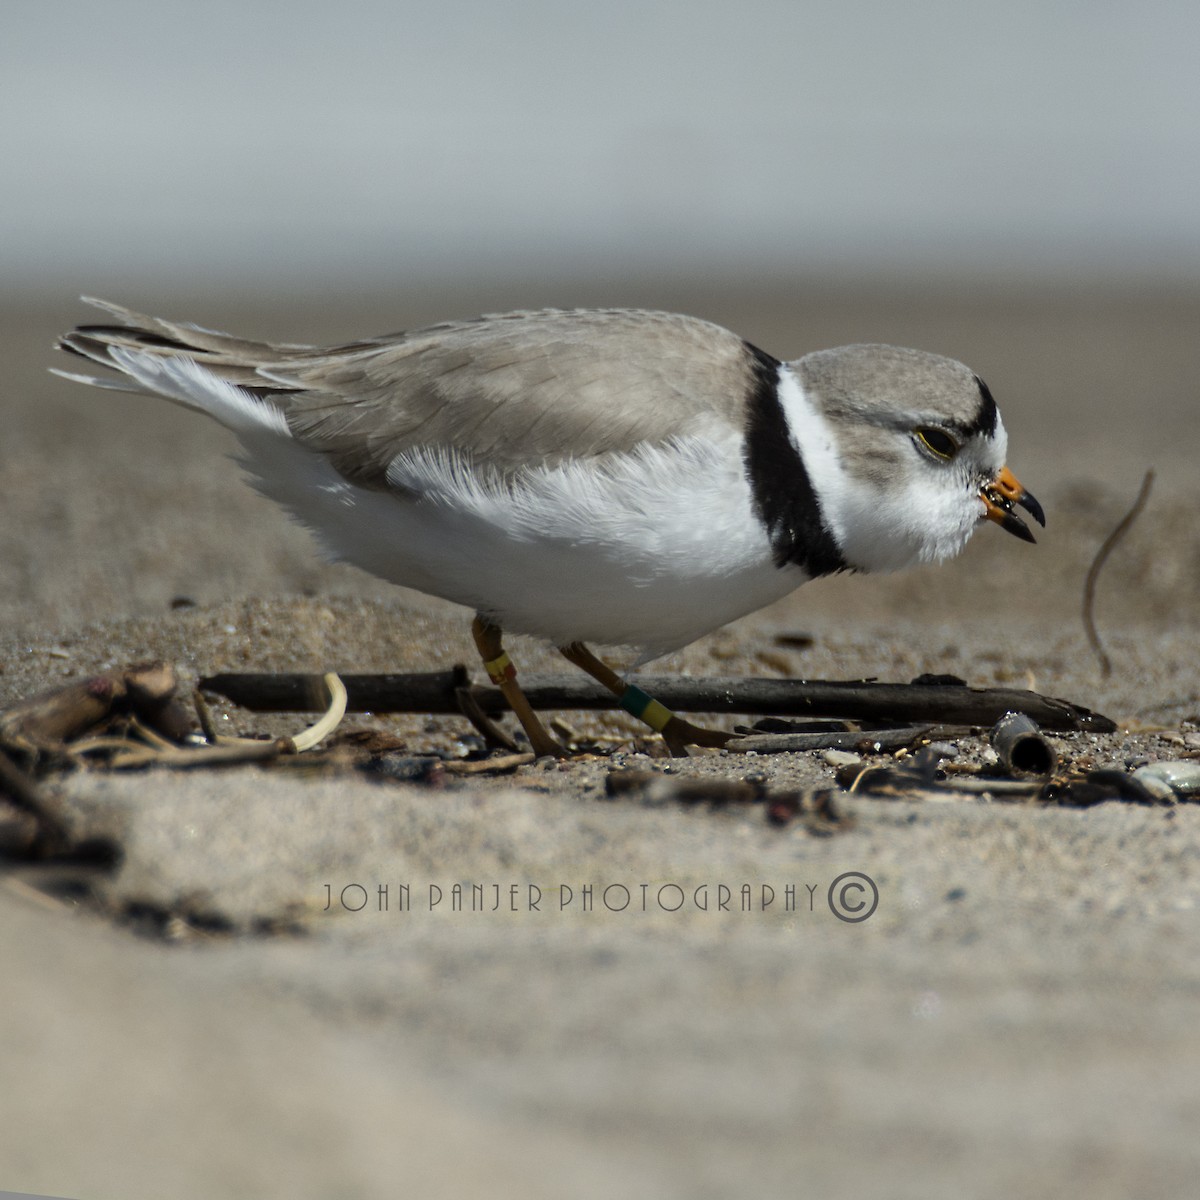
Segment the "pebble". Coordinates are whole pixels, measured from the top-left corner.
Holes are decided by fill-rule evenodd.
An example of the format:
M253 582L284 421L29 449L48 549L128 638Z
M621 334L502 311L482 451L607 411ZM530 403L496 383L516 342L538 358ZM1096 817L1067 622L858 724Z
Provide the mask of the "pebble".
M822 760L827 764L833 767L856 765L862 762L861 756L852 752L836 749L827 749L821 753Z

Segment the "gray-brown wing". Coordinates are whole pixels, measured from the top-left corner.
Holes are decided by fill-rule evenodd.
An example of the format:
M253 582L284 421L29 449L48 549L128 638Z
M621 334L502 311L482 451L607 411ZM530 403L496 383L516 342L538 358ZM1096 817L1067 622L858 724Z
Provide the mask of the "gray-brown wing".
M380 482L395 455L416 447L448 447L507 472L528 464L625 451L642 442L660 442L690 431L712 431L716 425L741 427L744 401L752 382L752 357L741 339L716 325L680 315L629 310L582 310L508 314L435 327L259 369L266 378L294 391L273 397L297 439L332 457L342 474L365 483Z

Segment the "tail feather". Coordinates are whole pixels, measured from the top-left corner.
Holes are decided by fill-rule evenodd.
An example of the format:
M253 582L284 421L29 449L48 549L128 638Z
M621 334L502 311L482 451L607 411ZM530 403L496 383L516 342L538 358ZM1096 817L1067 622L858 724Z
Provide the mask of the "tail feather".
M194 410L204 412L237 433L259 433L267 431L291 438L284 414L270 402L259 398L217 376L191 357L180 355L168 357L146 353L122 347L115 347L110 351L115 367L136 382L142 389Z
M118 373L117 378L54 371L65 378L106 389L153 394L209 415L237 432L269 432L291 437L283 413L271 398L290 388L276 380L269 380L258 370L261 364L278 362L282 348L140 314L108 302L84 298L122 322L117 325L85 325L59 338L58 348Z
M143 389L136 384L124 378L105 377L89 375L66 371L58 368L50 368L50 373L73 382L82 383L93 387L129 393L140 393Z
M186 322L175 322L139 313L111 302L91 297L82 297L83 301L107 313L118 321L119 325L81 326L77 333L92 333L117 340L133 340L145 345L158 345L164 348L212 356L215 361L248 364L276 362L294 348L246 339Z
M258 367L162 338L142 330L128 330L116 327L82 326L58 339L57 348L108 368L118 370L122 368L115 351L122 350L165 359L186 357L208 369L224 381L261 396L288 390L280 381L266 377ZM96 377L72 376L59 370L58 374L92 383Z

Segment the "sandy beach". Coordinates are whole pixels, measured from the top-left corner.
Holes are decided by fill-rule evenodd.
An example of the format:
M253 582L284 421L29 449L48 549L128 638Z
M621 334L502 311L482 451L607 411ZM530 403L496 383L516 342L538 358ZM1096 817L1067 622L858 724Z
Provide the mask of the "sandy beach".
M944 804L843 797L854 826L829 837L768 825L760 805L722 807L605 798L606 763L591 761L436 787L297 768L72 773L59 779L76 835L119 847L116 867L15 862L0 865L0 1003L10 1028L0 1093L0 1188L68 1197L552 1196L1109 1197L1189 1195L1200 1167L1194 1126L1200 1110L1200 809L1110 802L1081 810L967 800ZM655 672L907 681L926 671L1065 697L1113 717L1118 733L1055 737L1062 758L1120 769L1200 747L1200 555L1194 350L1200 294L1080 290L1041 294L704 286L689 282L360 297L322 305L169 294L112 296L115 301L264 339L330 341L490 310L546 304L650 304L716 319L780 357L856 340L915 345L965 360L990 383L1010 432L1010 465L1048 512L1036 548L986 527L954 564L893 577L825 580L654 665ZM0 339L6 362L0 459L0 708L59 683L148 658L172 662L187 683L219 671L421 671L474 662L467 613L318 560L309 536L243 485L224 430L160 401L90 391L49 375L54 336L89 315L68 296L4 297ZM1151 467L1157 473L1149 504L1100 576L1095 616L1115 671L1103 677L1079 619L1084 574ZM771 788L831 782L833 767L812 754L696 757L677 770L735 778L757 771ZM386 731L419 755L470 734L460 717L357 717L348 726ZM826 897L845 872L869 875L880 897L870 920L839 921ZM223 708L227 729L283 733L306 720ZM511 653L527 672L561 669L548 648L514 638ZM621 718L565 714L582 731L632 730Z

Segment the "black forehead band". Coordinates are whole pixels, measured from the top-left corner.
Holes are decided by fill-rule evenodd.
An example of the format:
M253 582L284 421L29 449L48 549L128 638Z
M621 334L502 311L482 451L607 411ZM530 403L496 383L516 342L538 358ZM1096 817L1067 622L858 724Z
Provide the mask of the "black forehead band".
M996 404L985 382L977 376L973 376L981 395L980 406L974 418L969 422L950 421L946 423L948 428L953 430L967 440L977 436L989 438L995 434L998 418L998 412Z

